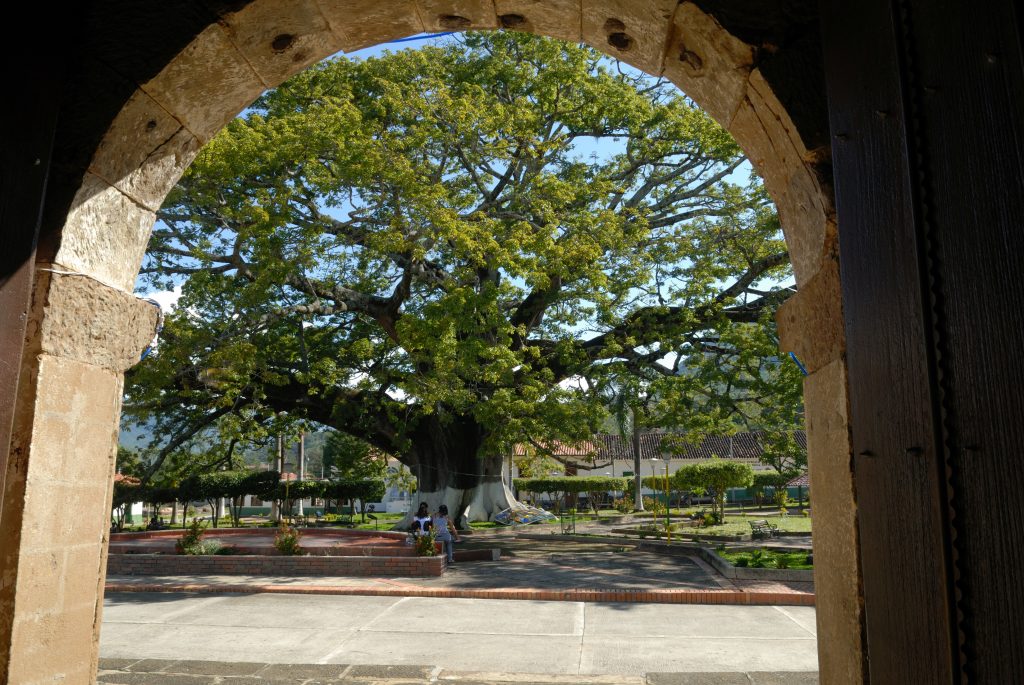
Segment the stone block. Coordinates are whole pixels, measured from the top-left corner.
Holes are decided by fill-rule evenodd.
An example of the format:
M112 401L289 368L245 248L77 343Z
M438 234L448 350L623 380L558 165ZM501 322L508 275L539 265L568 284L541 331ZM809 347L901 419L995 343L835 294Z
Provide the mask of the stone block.
M670 34L673 16L677 5L677 0L582 0L582 40L599 50L624 61L652 75L661 75L666 45Z
M430 32L460 31L465 30L493 29L499 27L493 0L415 0L422 21L424 30Z
M37 392L32 434L18 438L30 448L25 476L33 485L48 486L67 484L78 486L106 485L111 473L117 436L117 425L123 381L119 373L76 361L42 355L38 361Z
M812 509L815 522L814 546L817 631L819 648L819 668L823 682L863 682L863 662L862 607L856 493L853 475L847 392L847 371L843 360L836 360L809 376L804 382L810 479L812 488Z
M60 243L54 261L66 270L83 273L126 292L131 292L143 258L155 217L152 211L139 204L95 174L85 173L82 185L74 198L61 234Z
M391 40L408 36L423 32L423 25L414 0L392 0L388 2L377 0L317 0L321 10L332 30L340 41L341 49L350 52Z
M551 0L541 3L534 0L494 0L499 26L505 29L530 32L569 41L578 42L581 38L581 13L579 0Z
M754 48L729 33L717 23L715 19L689 1L680 5L674 16L671 31L671 38L664 62L663 74L725 128L729 127L736 112L745 98L754 57Z
M67 572L63 579L63 603L66 608L73 609L89 605L96 609L102 606L102 588L105 575L103 571L103 545L94 543L67 547L65 551L65 568Z
M122 109L104 136L90 164L89 171L100 177L149 210L156 211L169 191L198 151L200 144L179 122L171 116L154 100L141 90L137 90Z
M16 594L17 601L16 606L20 608L29 607L33 614L45 615L58 613L63 607L63 579L68 572L64 551L58 548L41 551L22 550L18 560L18 576Z
M785 149L795 155L802 161L809 161L813 156L804 144L803 140L785 108L781 105L763 74L758 68L750 73L747 95L752 105L773 135L777 132L782 134L788 142Z
M154 305L139 299L129 293L110 287L87 277L65 273L60 265L53 265L50 271L43 271L38 279L37 299L43 302L42 311L36 314L42 352L59 358L77 361L120 373L139 362L143 350L152 342L159 319L159 309Z
M262 0L251 4L225 18L229 35L236 48L240 51L265 84L275 86L310 65L338 51L342 42L331 29L316 0Z
M86 609L45 615L35 613L29 608L21 606L19 597L18 615L14 619L9 677L11 683L26 685L57 682L78 683L92 682L96 660L93 639L94 612Z
M838 260L830 259L779 308L776 315L780 336L780 347L783 352L794 352L811 374L845 355L845 332L843 316Z
M829 217L825 206L831 208L831 198L825 198L822 189L810 167L792 146L789 135L767 105L756 107L747 98L741 105L733 119L730 131L764 181L767 190L776 204L789 251L797 283L802 287L820 268L824 251Z
M24 516L21 545L22 552L61 550L69 546L94 545L99 549L103 544L109 527L110 489L101 485L83 486L62 483L44 484L29 480L24 503Z
M222 24L213 24L206 29L181 52L154 78L142 85L142 89L180 121L202 142L209 140L239 112L251 103L267 87L244 57L234 46Z
M835 221L833 212L829 211L832 206L832 198L826 195L810 165L806 165L791 175L782 201L779 206L779 217L790 253L797 282L801 285L809 281L822 267L827 254L826 239Z

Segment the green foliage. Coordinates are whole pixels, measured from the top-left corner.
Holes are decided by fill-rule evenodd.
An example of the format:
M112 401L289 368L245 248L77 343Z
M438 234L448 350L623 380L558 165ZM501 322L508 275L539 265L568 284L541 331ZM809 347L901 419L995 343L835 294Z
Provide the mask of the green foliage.
M415 537L415 551L416 555L421 557L434 556L438 554L435 543L435 535L432 529L426 534Z
M387 457L378 450L373 449L366 441L351 435L337 431L331 431L324 445L323 456L324 472L332 479L348 480L383 479L387 474Z
M387 486L383 480L357 479L350 480L334 480L323 483L322 496L327 499L334 499L339 501L347 499L359 501L361 518L365 521L366 505L371 502L379 502L383 497Z
M114 522L114 528L118 531L123 530L127 511L131 504L142 499L142 491L140 479L134 476L128 476L118 473L115 477L113 492L112 506Z
M551 476L544 478L515 478L513 481L516 488L523 491L549 493L557 493L561 495L570 494L627 490L629 486L629 478L601 476L580 477L576 476Z
M712 513L716 523L724 519L725 496L729 488L746 488L754 482L754 473L750 465L715 458L711 460L681 467L673 477L677 489L701 494L709 492L713 494Z
M800 551L794 552L785 552L766 549L760 549L747 552L732 552L721 550L716 551L719 555L737 567L789 569L797 569L808 570L813 568L812 558L805 552Z
M145 473L145 465L142 461L138 451L119 445L117 450L116 463L117 472L123 475L137 478L141 478Z
M800 473L796 471L777 472L776 471L755 473L752 487L756 501L760 502L763 497L764 488L771 488L774 502L782 510L790 504L790 500L786 484Z
M275 536L273 544L276 549L283 555L302 555L303 551L300 545L301 532L297 528L281 523Z
M368 502L377 502L381 500L386 490L386 484L380 480L333 480L324 483L324 496L333 499L357 499Z
M401 464L396 468L388 468L385 478L385 482L388 487L397 487L399 491L414 494L418 488L418 483L416 478L408 468Z
M205 532L205 526L200 520L194 520L176 542L175 547L177 553L184 555L198 555L212 553L207 551L207 547L202 539Z
M455 486L470 492L482 469L482 455L499 453L528 436L541 441L587 439L607 414L601 388L634 389L651 407L642 422L660 421L695 431L734 427L738 416L755 425L788 430L798 414L799 374L779 360L772 313L788 293L774 285L791 274L778 219L757 178L742 188L728 180L744 157L725 131L671 87L616 68L591 49L518 33L467 34L460 44L409 50L362 61L339 59L315 66L266 94L203 148L161 210L143 270L157 288L184 282L178 309L166 320L160 350L129 373L127 409L175 441L209 431L226 440L259 441L308 421L334 427L422 469L423 491ZM606 159L587 159L577 147L586 138L619 140ZM574 376L592 379L591 390L561 382Z
M666 506L660 499L644 496L643 501L645 510L652 513L655 517L664 516L666 510Z

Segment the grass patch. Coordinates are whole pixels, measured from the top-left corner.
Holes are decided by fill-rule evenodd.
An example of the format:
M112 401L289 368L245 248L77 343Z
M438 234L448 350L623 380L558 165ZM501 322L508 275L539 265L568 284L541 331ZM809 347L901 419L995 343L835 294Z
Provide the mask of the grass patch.
M808 533L812 532L812 518L800 516L761 516L755 513L751 513L746 516L728 515L722 524L697 528L681 528L680 532L697 534L730 535L751 534L751 528L748 522L754 520L765 520L778 527L779 531L792 532L803 532Z
M809 553L805 551L789 552L778 552L765 549L742 552L717 551L718 555L734 566L739 567L808 570L813 569L813 564L809 562Z

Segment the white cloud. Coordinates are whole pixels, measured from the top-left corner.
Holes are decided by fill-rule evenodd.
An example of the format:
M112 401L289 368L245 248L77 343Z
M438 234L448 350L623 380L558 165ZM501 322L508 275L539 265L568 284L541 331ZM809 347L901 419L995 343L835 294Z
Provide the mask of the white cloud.
M157 302L165 313L171 312L175 307L177 302L182 294L182 286L178 285L172 291L161 291L143 294L141 297L151 299Z

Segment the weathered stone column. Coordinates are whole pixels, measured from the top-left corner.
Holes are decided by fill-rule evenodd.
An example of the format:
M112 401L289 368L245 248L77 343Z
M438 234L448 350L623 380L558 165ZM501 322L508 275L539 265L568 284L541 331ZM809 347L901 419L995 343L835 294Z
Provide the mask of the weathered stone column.
M40 264L37 276L24 354L11 451L0 518L0 681L25 685L36 683L92 683L95 675L114 469L124 371L139 360L140 354L154 333L157 309L126 292L54 265Z
M847 368L845 358L845 337L837 255L830 249L822 261L820 268L780 310L777 316L783 352L794 351L809 372L804 382L804 394L814 530L814 576L816 596L818 649L820 680L824 683L863 683L867 675L864 659L866 654L856 495L849 424ZM829 242L834 245L834 230Z

